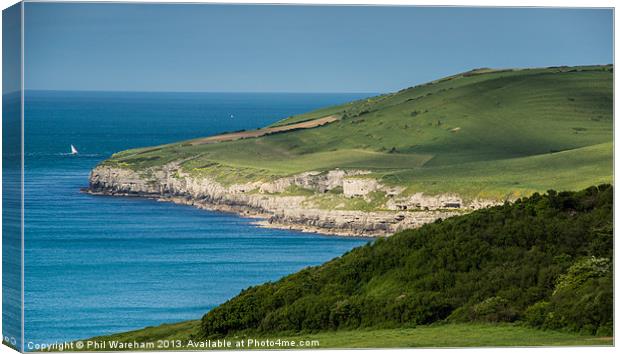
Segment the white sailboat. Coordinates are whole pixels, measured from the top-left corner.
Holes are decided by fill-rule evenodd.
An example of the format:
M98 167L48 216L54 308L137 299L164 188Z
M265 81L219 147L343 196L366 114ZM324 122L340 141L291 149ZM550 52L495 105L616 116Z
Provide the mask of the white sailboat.
M71 155L76 155L78 154L78 150L71 144Z

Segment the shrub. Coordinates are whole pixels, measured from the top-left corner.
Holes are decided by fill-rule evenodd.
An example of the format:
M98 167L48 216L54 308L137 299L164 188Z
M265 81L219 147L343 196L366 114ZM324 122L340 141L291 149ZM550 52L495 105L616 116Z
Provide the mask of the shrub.
M558 277L555 289L549 301L541 301L531 306L526 310L525 317L526 322L533 327L551 329L567 329L588 334L611 335L613 320L613 282L611 274L611 262L608 258L587 257L577 261L570 267L566 273Z
M544 325L548 311L549 305L549 301L539 301L526 309L524 317L526 323L533 327L540 328Z
M564 274L559 277L553 294L555 295L558 293L573 290L579 288L584 283L590 279L594 279L602 277L610 273L611 267L610 259L606 258L599 258L593 256L581 259L571 266L566 274Z
M511 322L515 320L516 314L508 300L498 296L494 296L486 299L483 301L473 306L471 313L471 320L476 321L499 322Z

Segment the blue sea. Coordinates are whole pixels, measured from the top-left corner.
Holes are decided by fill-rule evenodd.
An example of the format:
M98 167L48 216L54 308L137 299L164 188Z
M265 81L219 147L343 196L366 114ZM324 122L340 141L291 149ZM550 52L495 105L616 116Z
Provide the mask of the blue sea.
M168 143L228 131L257 128L291 115L364 97L369 94L287 94L52 92L28 91L25 98L25 342L42 343L80 339L172 322L199 318L210 309L234 296L244 288L274 280L308 266L320 264L370 240L366 239L314 235L290 231L257 228L247 219L230 214L212 212L157 201L116 197L91 196L80 192L80 188L87 187L89 170L113 153L130 148ZM78 156L69 156L71 143L80 151Z

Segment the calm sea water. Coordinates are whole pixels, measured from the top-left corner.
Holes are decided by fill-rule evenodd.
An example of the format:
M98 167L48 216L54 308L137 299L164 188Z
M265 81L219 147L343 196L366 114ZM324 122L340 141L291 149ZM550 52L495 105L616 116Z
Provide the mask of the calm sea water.
M263 126L289 115L366 96L350 94L186 94L26 92L25 112L25 341L40 343L77 339L123 331L169 322L200 318L205 312L235 295L244 288L278 278L307 266L319 264L369 241L361 239L317 235L253 227L250 220L228 214L203 211L189 207L138 199L92 196L80 193L79 189L88 185L89 170L113 153L128 148L166 143L228 131ZM69 156L70 143L80 151L79 156Z

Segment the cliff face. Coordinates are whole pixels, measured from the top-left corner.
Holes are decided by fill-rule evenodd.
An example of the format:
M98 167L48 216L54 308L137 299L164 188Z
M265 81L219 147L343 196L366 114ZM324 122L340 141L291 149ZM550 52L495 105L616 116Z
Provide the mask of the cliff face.
M461 200L454 196L424 197L421 193L410 197L399 197L400 190L383 186L373 179L364 178L368 171L349 171L335 170L324 173L308 172L267 182L256 182L226 186L208 177L195 177L182 172L177 165L171 164L161 168L137 172L132 170L102 165L97 167L91 172L88 191L93 194L100 194L144 197L190 205L205 209L237 213L246 216L260 218L259 224L265 226L331 234L363 236L386 236L401 230L418 227L426 223L465 212L464 207L472 209L477 205L464 206ZM377 211L343 210L331 210L317 207L307 196L281 194L292 186L302 188L319 194L340 188L345 196L362 198L370 192L381 192L390 197L383 210Z

